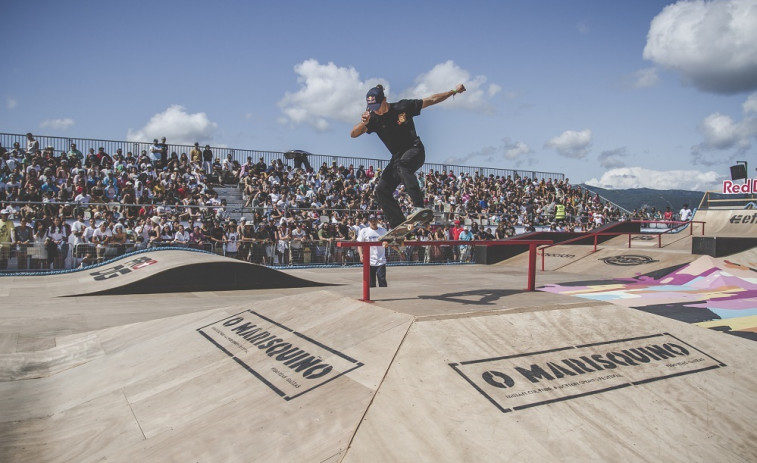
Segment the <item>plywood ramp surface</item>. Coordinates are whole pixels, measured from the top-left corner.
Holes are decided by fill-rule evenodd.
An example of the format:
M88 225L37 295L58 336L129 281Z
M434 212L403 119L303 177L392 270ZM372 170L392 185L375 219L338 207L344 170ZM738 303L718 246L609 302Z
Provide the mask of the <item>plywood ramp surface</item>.
M420 322L414 324L347 453L346 462L489 461L546 462L626 461L671 462L712 461L757 461L757 432L752 425L757 418L755 344L629 309L609 306ZM626 362L628 350L646 361ZM652 360L653 350L645 350L648 345L660 350Z
M412 317L322 291L314 291L306 297L292 296L225 309L212 310L101 330L58 339L60 346L95 340L98 348L80 349L81 363L69 358L70 369L53 369L34 379L0 382L0 462L80 461L328 461L342 456L411 323ZM16 353L3 356L7 366L30 361Z

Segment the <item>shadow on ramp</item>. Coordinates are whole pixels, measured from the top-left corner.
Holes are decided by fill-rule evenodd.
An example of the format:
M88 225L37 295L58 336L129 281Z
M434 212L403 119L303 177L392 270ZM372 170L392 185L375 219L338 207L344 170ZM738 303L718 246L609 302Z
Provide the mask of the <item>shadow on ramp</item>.
M271 268L242 262L210 262L206 263L192 264L167 270L121 286L100 291L82 294L78 296L89 295L111 295L219 291L292 288L330 286L327 284L315 282L295 277Z
M244 290L295 288L326 286L330 285L296 277L272 268L205 253L174 251L159 251L129 256L109 262L100 267L82 270L79 274L78 283L91 279L82 289L65 296L146 294Z
M458 303L464 305L495 305L495 302L504 297L525 292L521 290L479 289L481 290L474 290L450 293L443 294L436 296L431 296L423 295L417 297L420 299L429 300L433 300Z

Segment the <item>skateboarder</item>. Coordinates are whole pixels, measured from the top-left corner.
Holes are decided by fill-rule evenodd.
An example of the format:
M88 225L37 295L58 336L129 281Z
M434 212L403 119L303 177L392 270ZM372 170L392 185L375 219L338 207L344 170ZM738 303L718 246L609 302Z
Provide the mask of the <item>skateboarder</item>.
M376 132L392 155L391 160L382 173L376 191L376 198L384 213L392 230L406 220L406 218L393 194L398 184L403 183L415 207L408 217L412 217L425 209L423 198L415 173L425 162L425 149L415 129L413 117L418 116L423 108L439 103L458 93L462 93L467 89L460 83L455 89L435 94L423 99L407 99L392 103L388 103L384 95L383 86L379 85L369 90L366 96L367 108L359 122L351 129L351 137L355 138L363 134Z

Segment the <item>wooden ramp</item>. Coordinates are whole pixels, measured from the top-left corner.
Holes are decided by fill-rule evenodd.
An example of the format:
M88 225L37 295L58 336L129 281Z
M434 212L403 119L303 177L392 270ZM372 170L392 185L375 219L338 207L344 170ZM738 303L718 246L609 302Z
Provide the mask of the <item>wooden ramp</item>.
M7 276L0 277L0 295L17 295L40 291L49 296L69 296L168 293L203 291L218 291L252 289L288 288L322 286L323 284L293 276L271 268L205 252L199 252L180 249L158 249L134 253L108 261L96 266L51 275Z
M60 338L54 348L43 351L0 355L0 408L3 417L0 426L0 461L335 461L341 459L413 318L326 292L314 292L305 300L296 295L234 308L212 310Z
M45 293L40 281L13 278L1 280L5 303L0 313L0 462L198 461L205 462L550 461L722 461L757 462L756 342L602 300L591 300L564 294L523 291L524 269L505 266L390 267L388 288L376 288L372 304L357 301L361 276L358 269L304 270L283 273L332 284L327 290L310 287L158 294L63 296L75 293L60 285ZM539 271L539 285L580 284L587 275ZM737 264L747 267L756 255L745 252Z
M753 399L755 363L750 359L757 347L754 342L736 339L633 310L611 305L414 323L356 435L345 461L508 461L529 462L642 461L657 462L724 461L745 462L757 459L753 421L757 416L757 400Z

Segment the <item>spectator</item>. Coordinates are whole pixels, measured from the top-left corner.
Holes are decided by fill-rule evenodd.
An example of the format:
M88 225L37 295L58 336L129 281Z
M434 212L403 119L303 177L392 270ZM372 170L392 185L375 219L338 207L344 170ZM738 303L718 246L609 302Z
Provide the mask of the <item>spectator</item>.
M13 222L9 219L11 211L7 208L0 210L0 269L7 269L10 256L10 250L13 239L12 235L14 227Z
M202 156L203 162L202 166L204 171L208 176L212 174L213 170L212 166L213 156L212 150L211 150L209 145L205 145L205 148L203 149Z
M173 243L177 245L184 246L188 245L190 241L190 235L188 231L186 231L183 225L179 224L174 236Z
M190 152L190 161L193 167L202 167L203 159L203 153L199 145L199 142L195 142L193 147Z
M15 227L13 231L13 242L16 248L17 264L17 268L20 270L25 270L28 266L28 248L34 243L34 234L32 228L28 226L27 221L25 217L20 217L20 225ZM2 235L2 231L0 229L0 235Z
M472 246L468 245L461 245L460 248L460 262L469 262L471 258ZM465 226L459 235L458 240L463 241L474 241L474 235L470 226Z
M66 227L59 216L53 219L53 223L49 228L47 234L48 239L49 239L47 248L48 256L48 269L51 265L56 269L64 269L64 263L68 255L68 231Z
M199 249L204 249L206 244L206 239L205 235L202 230L201 226L196 225L191 229L193 230L190 234L189 242L190 246Z
M108 227L108 223L103 219L93 233L92 238L92 243L96 245L96 256L98 261L104 258L107 252L113 236L112 230Z
M71 143L69 151L67 153L67 158L69 162L75 165L79 162L84 162L84 157L82 152L77 149L77 145L75 143Z
M687 222L691 220L692 218L693 213L691 209L689 207L687 203L685 203L679 213L679 220L683 222Z
M26 136L27 140L26 149L26 154L31 155L35 155L39 150L39 142L33 137L32 133L27 133Z
M235 223L231 222L227 225L224 237L224 255L228 257L236 258L238 253L239 247L240 236L235 227Z
M379 287L388 287L386 276L386 266L387 262L384 246L370 246L369 256L364 256L363 246L358 247L358 248L358 253L361 263L368 257L370 269L370 287L376 287L377 281ZM376 242L380 237L386 233L386 229L378 225L378 219L376 215L369 215L369 226L360 230L357 237L357 241L362 242Z
M161 162L160 168L165 168L168 164L168 146L166 142L166 137L161 137L161 142L157 144L159 149L160 159L160 164Z

